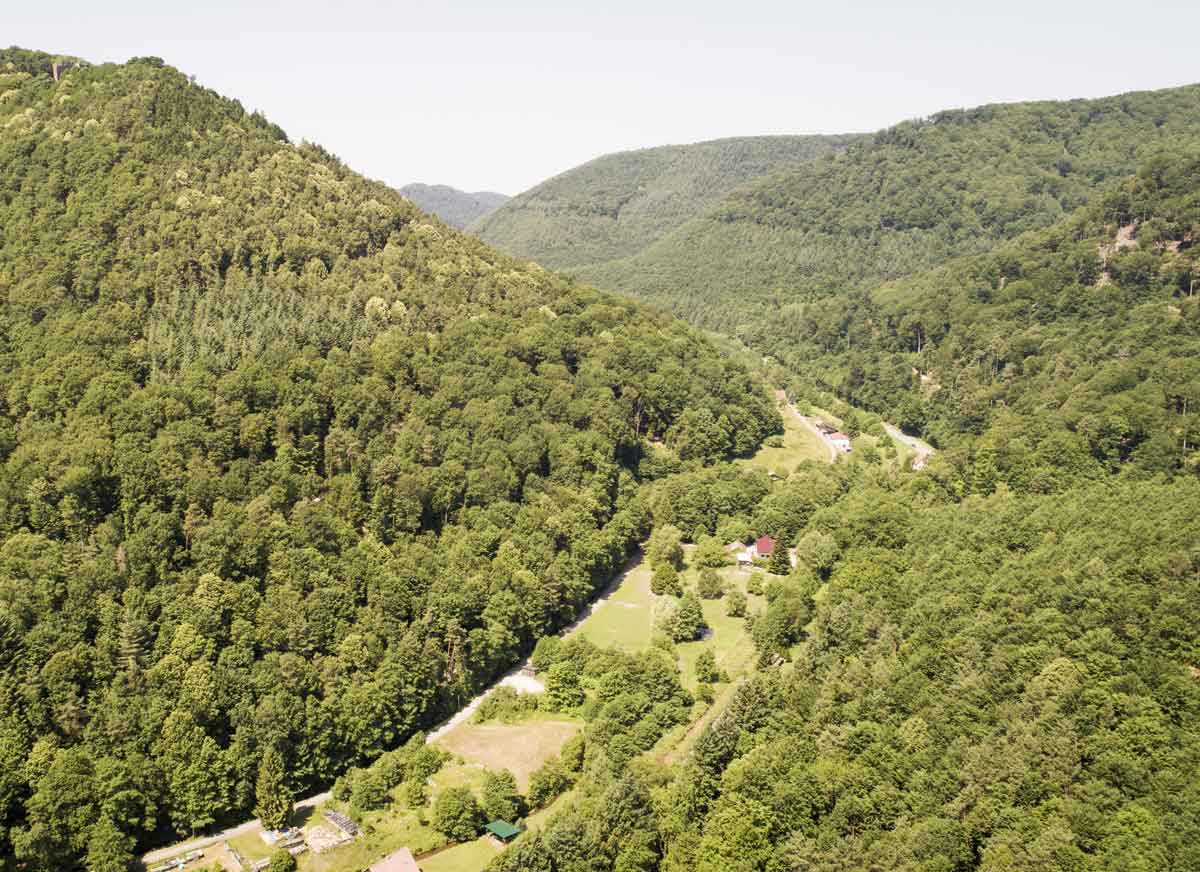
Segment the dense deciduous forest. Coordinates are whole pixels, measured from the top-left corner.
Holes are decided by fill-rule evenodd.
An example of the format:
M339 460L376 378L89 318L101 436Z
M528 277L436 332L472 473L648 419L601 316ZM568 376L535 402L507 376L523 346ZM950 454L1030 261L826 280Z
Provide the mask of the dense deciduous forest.
M840 296L810 304L774 336L791 371L802 373L794 388L802 393L819 385L856 404L876 410L950 449L955 463L974 465L977 490L1003 481L1020 490L1048 490L1127 467L1146 473L1197 468L1200 425L1200 272L1195 241L1200 237L1200 160L1193 154L1161 154L1146 163L1132 180L1113 185L1093 203L1050 228L1026 235L985 255L964 259L865 294Z
M793 168L841 148L856 138L852 136L776 136L733 138L680 146L667 146L606 155L554 177L513 198L502 207L471 225L468 230L500 248L551 267L580 267L633 256L684 223L699 216L737 188L768 173Z
M500 690L478 707L477 718L516 721L535 709L575 717L578 732L532 774L522 796L511 772L488 772L479 795L458 784L438 792L429 823L449 839L473 839L483 820L551 811L491 863L491 872L787 872L803 870L1187 870L1200 868L1200 512L1197 453L1200 184L1196 88L1067 103L987 107L905 124L739 190L704 218L684 224L705 177L736 188L737 143L756 143L765 162L845 145L832 139L734 140L712 153L665 149L606 158L543 187L554 203L521 226L547 248L610 258L646 245L632 289L736 334L755 348L759 372L680 322L497 252L420 212L405 199L151 57L103 67L14 48L0 55L0 870L126 869L137 847L252 813L283 822L292 796L323 784L355 815L399 800L420 808L445 756L421 734L527 652L545 687L535 700ZM880 413L940 448L919 474L857 447L843 461L767 471L725 460L750 453L780 426L764 376L802 404L833 399L851 436L863 423L885 442ZM661 600L645 651L624 651L555 636L642 543L649 599ZM682 657L706 632L705 604L736 620L746 646L745 673L723 680L712 649ZM714 570L759 536L775 542L769 560L732 591ZM675 754L654 753L666 735L688 729ZM686 543L696 582L681 583ZM617 233L612 210L638 217Z
M455 228L462 229L500 206L510 198L506 195L489 191L467 192L445 185L431 185L412 183L399 189L400 193L415 203L419 208L436 216L444 222Z
M490 870L776 872L787 870L1144 870L1200 868L1200 799L1194 774L1200 762L1200 639L1194 618L1200 603L1200 487L1196 482L1200 392L1196 243L1200 222L1196 87L1093 101L989 107L901 125L791 173L760 180L623 263L578 270L603 285L629 290L771 353L769 372L802 404L835 397L884 415L941 447L920 475L888 473L858 457L828 470L804 465L778 483L731 468L679 471L658 482L649 503L658 537L666 524L719 542L767 533L796 547L797 565L748 619L759 666L712 719L681 764L645 755L622 764L590 745L576 792L549 824L519 841Z
M1199 486L1193 477L1172 482L1109 478L1050 497L1002 491L963 500L951 473L890 478L862 468L842 474L842 487L794 513L801 564L782 584L774 583L767 610L751 617L762 665L701 734L687 760L672 768L645 757L620 766L601 748L588 747L581 789L556 817L492 863L491 872L634 870L725 872L880 869L949 870L1180 870L1200 868L1200 794L1194 774L1200 762L1200 646L1193 617L1200 606ZM801 492L827 479L813 472L788 482ZM717 480L689 477L688 489L721 492Z
M393 191L355 175L317 145L291 145L280 129L153 58L73 69L55 80L49 55L0 51L0 619L0 868L123 868L137 845L250 813L263 760L277 773L283 757L293 790L303 791L406 741L571 617L647 533L650 514L639 488L644 447L652 439L685 457L713 459L753 449L779 422L759 380L683 324L510 259L424 215Z
M772 354L778 345L760 342L763 326L813 299L873 287L880 282L936 266L949 258L985 251L1024 232L1046 227L1093 199L1108 183L1131 176L1152 154L1173 148L1194 151L1200 144L1200 85L1093 100L998 105L939 113L928 119L905 122L850 145L842 151L751 183L628 259L575 270L580 278L651 301L706 327L737 334Z

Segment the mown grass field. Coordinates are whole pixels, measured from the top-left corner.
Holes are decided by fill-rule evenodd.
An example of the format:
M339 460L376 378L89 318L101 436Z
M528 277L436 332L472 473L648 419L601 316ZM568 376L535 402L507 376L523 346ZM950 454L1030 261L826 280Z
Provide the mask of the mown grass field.
M606 601L596 604L593 610L569 635L582 636L600 647L614 647L631 652L642 650L650 644L653 620L654 596L650 590L650 570L648 564L642 562L630 569L626 574L619 587Z
M764 443L752 457L738 460L738 464L763 470L786 479L802 461L812 460L827 464L829 460L829 452L824 442L798 419L790 408L781 404L780 409L784 427L781 445L775 446ZM776 436L767 441L775 441Z
M418 863L423 872L477 872L485 867L499 852L487 838L481 838L474 841L460 844L423 859Z
M495 770L508 769L514 773L520 791L528 789L529 778L547 759L558 753L564 743L582 729L582 721L559 715L551 717L533 717L514 724L491 722L481 724L469 722L461 724L437 740L435 744L461 758L468 764Z

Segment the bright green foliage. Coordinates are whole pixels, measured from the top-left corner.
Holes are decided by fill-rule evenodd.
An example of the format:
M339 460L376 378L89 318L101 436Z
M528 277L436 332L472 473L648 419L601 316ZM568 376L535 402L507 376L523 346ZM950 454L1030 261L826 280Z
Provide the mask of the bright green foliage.
M675 569L680 569L683 565L682 533L679 528L671 524L666 524L655 528L647 542L645 549L646 557L652 568L668 565Z
M760 572L756 571L751 573L747 581L747 593L754 595L762 595L764 591L764 575Z
M270 863L267 867L267 872L296 872L298 865L296 858L287 851L280 850L273 853L270 859Z
M745 617L747 613L748 605L746 594L739 589L735 587L730 589L726 597L726 614L731 617Z
M544 807L557 796L571 787L573 779L558 757L552 757L531 775L527 797L530 809L538 809Z
M0 765L0 857L16 856L32 870L69 868L83 861L107 794L99 761L119 759L135 771L137 802L109 816L123 834L145 841L251 815L261 748L287 748L289 787L313 793L351 767L364 765L434 721L571 619L646 536L651 519L638 476L650 441L668 440L685 414L719 421L720 449L731 456L778 426L759 379L680 323L505 257L425 216L393 191L356 175L316 145L291 145L280 129L154 59L71 69L54 82L48 55L0 51L0 476L0 743L17 757ZM35 740L51 736L68 757L29 762ZM358 798L376 803L372 774Z
M580 672L577 664L569 662L559 662L550 667L545 676L545 689L543 697L550 709L556 711L569 711L584 702L584 692L580 680Z
M701 599L718 599L725 593L725 585L715 570L711 568L704 568L699 574L696 591Z
M536 710L538 705L538 698L536 694L518 693L515 688L505 685L496 688L481 702L476 711L474 720L479 723L495 720L508 723L517 722Z
M660 620L660 629L676 643L696 640L706 628L700 600L693 591L688 591L681 599L664 613Z
M461 229L497 208L509 199L506 195L487 191L470 193L444 185L430 185L414 183L400 188L399 192L425 211L435 215L450 226Z
M455 841L468 841L476 837L485 821L483 812L473 792L468 787L449 787L439 794L435 800L430 822L433 828Z
M726 565L729 561L728 555L725 550L724 545L719 539L707 536L699 540L694 556L694 562L698 567L718 568Z
M269 746L262 757L257 778L255 792L256 802L255 813L266 829L277 830L286 827L292 811L293 796L287 784L283 757L274 746Z
M473 233L507 251L553 267L574 267L631 256L689 219L699 215L740 186L767 173L798 166L841 147L855 138L847 136L775 136L724 139L688 145L674 145L606 155L555 177L514 198L469 227Z
M502 820L512 823L523 816L523 800L518 791L514 774L507 769L499 772L488 771L485 775L482 791L482 801L481 806L485 817L489 820Z

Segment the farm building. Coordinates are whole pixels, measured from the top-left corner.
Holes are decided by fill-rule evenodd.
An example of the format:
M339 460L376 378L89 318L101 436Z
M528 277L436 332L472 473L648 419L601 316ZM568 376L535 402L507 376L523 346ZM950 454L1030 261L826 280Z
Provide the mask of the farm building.
M752 548L757 557L769 558L773 553L777 542L767 534L757 539Z
M421 872L409 848L403 847L385 858L369 867L369 872Z

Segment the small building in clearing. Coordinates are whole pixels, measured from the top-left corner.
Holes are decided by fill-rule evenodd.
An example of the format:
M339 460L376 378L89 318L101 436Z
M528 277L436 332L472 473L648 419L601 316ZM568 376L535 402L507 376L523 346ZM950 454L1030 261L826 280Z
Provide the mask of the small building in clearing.
M489 822L484 826L489 836L497 840L502 844L506 844L520 834L521 830L514 825L502 820L494 820Z
M769 558L773 553L777 542L767 534L757 539L752 547L755 553L758 557Z
M844 453L850 452L851 448L851 444L850 437L846 434L840 431L834 431L828 434L828 438L831 443L836 448Z
M409 848L404 847L395 852L369 867L369 872L421 872Z

